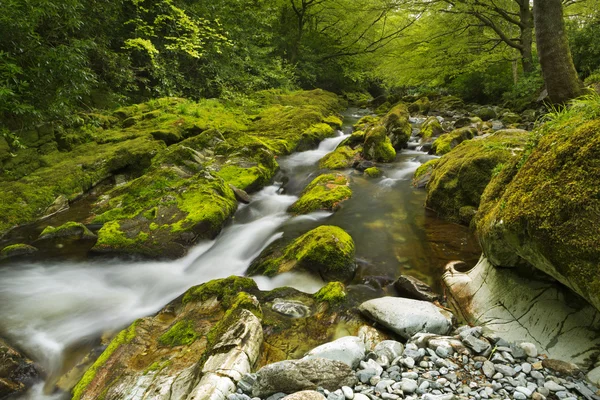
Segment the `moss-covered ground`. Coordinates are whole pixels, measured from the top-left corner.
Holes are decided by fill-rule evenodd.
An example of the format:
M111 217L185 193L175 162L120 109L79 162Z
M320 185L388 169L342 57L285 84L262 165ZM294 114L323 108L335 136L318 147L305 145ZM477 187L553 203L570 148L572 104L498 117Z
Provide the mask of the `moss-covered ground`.
M278 168L276 157L298 149L316 146L319 141L333 134L342 124L337 114L343 107L343 102L334 94L321 90L289 92L271 90L258 93L242 101L203 100L195 102L177 98L164 98L115 110L111 115L86 118L84 126L65 132L32 132L30 140L23 140L29 147L13 156L1 157L0 192L0 235L12 227L33 221L51 212L50 206L61 196L72 202L104 179L123 172L132 179L124 185L116 188L95 208L95 222L108 224L99 231L99 241L94 251L174 257L182 255L186 246L198 239L214 237L236 208L237 203L227 183L250 192L261 188L271 180Z

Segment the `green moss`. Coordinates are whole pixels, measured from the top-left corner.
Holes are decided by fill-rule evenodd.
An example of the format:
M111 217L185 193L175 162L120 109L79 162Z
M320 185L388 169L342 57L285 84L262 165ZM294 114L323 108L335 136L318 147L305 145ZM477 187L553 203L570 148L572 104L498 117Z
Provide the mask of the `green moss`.
M427 97L422 97L408 106L408 110L412 113L427 114L431 108L431 104L429 98Z
M101 248L105 247L110 248L128 249L133 250L139 245L148 240L148 235L143 232L139 232L135 237L131 238L123 231L121 229L120 221L109 221L102 226L98 233L98 240L95 247L97 248Z
M476 219L477 232L485 253L495 265L515 266L519 261L515 255L554 277L584 297L600 310L600 279L597 272L598 260L600 256L600 230L598 222L598 211L600 207L600 164L600 119L585 121L590 116L582 103L582 109L568 111L566 115L553 115L550 123L543 125L535 132L537 143L521 166L518 162L507 163L484 192L479 213Z
M38 251L38 249L32 246L25 244L14 244L4 247L0 252L0 260L3 259L34 253Z
M245 168L233 165L229 165L220 169L217 173L218 176L222 178L225 182L243 190L245 190L249 187L255 187L264 184L264 177L260 167L255 167Z
M337 305L343 302L346 298L347 295L344 284L340 282L330 282L318 291L314 296L315 299L320 302L326 302L332 305Z
M382 171L379 168L375 167L370 167L372 168L368 168L364 171L365 175L371 178L377 178L381 176L382 175Z
M427 140L434 136L437 136L443 133L443 129L439 121L436 117L430 117L422 123L420 130L420 135L422 139Z
M472 212L460 212L463 207L478 208L481 196L492 177L493 172L499 164L504 164L518 158L528 138L528 133L524 131L500 131L486 138L466 141L460 144L433 164L422 166L420 173L426 173L430 167L434 166L427 188L426 206L434 210L444 217L453 221L468 224L464 217L468 215L472 216Z
M376 116L363 116L353 127L355 131L364 131L371 127L375 126L379 123L381 118Z
M190 302L202 302L212 298L217 298L221 303L224 308L229 308L233 303L232 299L240 292L254 292L258 289L255 282L250 278L234 276L226 278L213 280L201 285L190 288L185 294L182 299L182 304L186 304Z
M471 139L477 135L477 129L469 127L463 127L455 130L449 133L442 135L432 143L432 152L437 155L443 155L448 153L455 147L459 144L466 140Z
M396 156L396 152L390 140L386 134L386 129L382 125L367 131L363 151L363 156L368 159L380 162L393 162Z
M345 169L351 167L356 157L360 153L360 149L355 150L348 146L339 146L336 150L328 154L322 158L319 162L319 167L323 169Z
M158 338L158 341L161 346L167 346L171 347L185 345L189 346L198 339L199 335L195 330L193 322L190 320L180 320L169 328L169 329Z
M412 127L409 121L410 115L406 106L404 103L399 103L392 108L382 119L381 122L385 128L388 137L394 149L400 149L405 148L408 141L412 133Z
M338 130L341 129L343 123L342 119L335 115L331 115L326 117L323 119L323 122L329 125L333 128Z
M172 364L172 360L164 360L162 361L156 361L149 366L144 370L144 375L148 374L148 373L157 371L159 372L164 369L168 367Z
M425 187L429 181L432 173L438 163L440 159L436 158L428 161L417 168L413 177L412 184L414 187L421 188Z
M99 369L103 367L103 366L113 353L121 346L130 342L135 338L137 321L136 321L126 329L122 331L112 340L108 346L100 356L94 363L85 373L81 379L73 389L73 400L79 400L86 389L95 377Z
M79 238L84 238L95 239L96 237L86 226L80 223L71 221L64 224L58 227L46 226L40 235L38 239L44 239L64 237Z
M296 214L305 214L319 210L328 210L333 211L339 208L340 203L351 197L352 192L348 185L348 180L344 175L338 174L325 174L316 178L305 188L300 197L295 203L290 206L289 211Z
M310 231L293 241L280 252L267 253L266 257L262 255L249 267L248 274L262 274L271 276L288 271L295 268L302 268L319 274L324 279L328 281L335 280L346 280L352 277L355 267L354 255L355 247L352 238L341 228L334 226L321 226Z

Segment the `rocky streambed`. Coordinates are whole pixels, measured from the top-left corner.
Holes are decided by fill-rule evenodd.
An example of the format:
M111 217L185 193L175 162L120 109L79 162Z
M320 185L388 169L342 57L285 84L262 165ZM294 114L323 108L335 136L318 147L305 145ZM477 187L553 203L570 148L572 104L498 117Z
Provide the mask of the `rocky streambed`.
M379 117L350 109L342 126L336 96L318 91L296 94L265 93L259 96L262 108L252 114L234 110L223 120L203 117L204 108L174 99L117 111L101 132L108 136L77 148L78 181L50 180L46 166L33 170L32 177L41 183L41 197L24 206L28 214L54 214L48 219L5 235L0 285L2 334L34 359L47 384L38 384L25 395L34 398L116 399L121 398L192 399L295 398L370 399L425 398L514 398L575 397L596 398L596 388L583 383L581 372L592 369L598 353L598 312L583 301L571 302L569 292L552 281L523 278L522 271L503 273L483 258L472 271L481 251L468 228L455 223L477 224L481 199L490 180L513 167L531 137L526 130L500 128L530 127L526 118L498 109L462 109L452 97L381 106ZM131 163L121 146L136 139L152 144L151 158ZM34 381L37 373L16 374L0 377L10 392ZM114 181L107 191L98 191L82 203L73 200L107 176ZM21 178L0 183L12 189L2 195L14 197ZM104 153L90 161L94 146L101 146ZM478 327L459 327L455 316ZM24 217L9 206L11 221ZM72 248L71 261L64 263L64 249ZM52 213L70 205L76 213ZM167 105L167 117L161 118L160 105ZM25 357L15 365L35 365ZM51 195L66 188L62 200ZM27 237L30 244L10 244ZM551 361L548 356L578 363ZM107 143L122 143L111 150ZM230 276L248 274L254 279ZM587 377L594 382L595 369Z

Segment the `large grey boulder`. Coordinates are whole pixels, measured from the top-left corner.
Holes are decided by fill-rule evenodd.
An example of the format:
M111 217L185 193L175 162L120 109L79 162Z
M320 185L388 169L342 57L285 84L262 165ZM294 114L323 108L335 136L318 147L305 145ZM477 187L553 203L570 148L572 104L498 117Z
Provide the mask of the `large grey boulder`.
M461 314L465 321L483 326L498 336L510 342L530 342L536 345L540 352L557 359L565 360L585 366L591 355L595 353L600 346L600 339L597 334L600 329L600 313L587 303L559 284L548 281L534 280L519 276L514 270L494 267L486 258L482 257L477 265L467 273L458 272L451 263L446 268L443 281L447 288L448 299Z
M443 335L448 333L451 329L453 316L450 312L440 308L429 302L403 298L389 297L383 297L364 302L359 306L359 310L368 317L393 331L406 339L410 338L415 334L421 332L435 333Z
M353 386L357 381L353 371L349 366L342 362L321 358L314 358L312 359L288 360L279 362L265 366L257 372L257 381L253 388L253 396L263 398L270 396L272 394L281 392L286 393L292 393L304 390L313 390L319 387L322 387L328 390L335 390L343 386Z
M347 336L319 346L313 349L304 357L305 359L318 358L324 358L343 362L354 369L365 356L365 344L361 338L354 336Z

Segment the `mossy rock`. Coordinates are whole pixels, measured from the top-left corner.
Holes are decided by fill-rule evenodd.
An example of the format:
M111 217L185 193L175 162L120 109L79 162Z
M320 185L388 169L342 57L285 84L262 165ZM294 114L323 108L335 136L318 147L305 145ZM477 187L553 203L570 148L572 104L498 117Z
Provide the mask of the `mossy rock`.
M478 132L476 128L468 127L464 127L462 128L456 129L449 133L444 134L439 137L433 142L432 147L430 153L437 155L443 155L448 153L454 148L461 143L467 140L469 140L477 136Z
M433 171L438 163L440 159L436 158L428 161L417 168L413 177L412 182L412 186L421 189L426 187L431 178Z
M231 188L219 178L205 177L198 175L182 179L177 169L161 167L116 189L111 194L111 199L102 206L106 211L98 216L94 221L105 223L98 233L98 241L92 250L96 252L139 255L150 257L170 258L183 256L188 246L200 239L212 239L219 233L225 221L232 216L237 207L235 195Z
M30 245L24 244L13 244L15 245L10 245L3 248L0 252L0 260L17 257L33 254L39 250L35 247Z
M331 137L335 135L335 130L330 124L324 123L318 123L311 126L304 131L301 138L296 146L295 151L299 152L308 150L317 147L320 142L325 139Z
M468 116L460 118L454 122L454 128L457 129L467 127L475 127L479 124L482 123L482 119L478 117L471 117Z
M332 152L323 157L319 162L319 168L332 170L339 169L343 169L350 168L360 153L361 149L359 148L355 149L355 150L348 146L341 145Z
M156 315L140 319L116 335L101 355L87 371L73 390L73 399L118 398L125 392L149 396L165 390L179 398L187 398L194 385L179 385L176 378L183 374L193 380L200 380L204 374L220 372L210 369L215 367L215 358L209 366L210 357L230 352L246 351L251 365L256 361L262 340L261 320L262 312L255 295L260 293L255 285L246 284L247 278L232 277L208 282L192 288L182 297L188 300L183 303L180 298L174 300ZM235 293L231 292L231 285L241 290ZM241 285L235 284L240 280L245 282ZM216 363L218 368L227 366ZM248 289L252 294L243 290Z
M341 203L351 197L352 193L348 180L343 174L324 174L316 178L305 188L300 197L295 203L290 206L289 211L295 214L306 214L314 211L321 210L335 211L339 208Z
M353 131L351 135L347 138L342 141L339 146L349 146L354 149L363 144L365 139L366 133L365 131L359 130L355 130L357 131Z
M365 169L364 172L365 175L370 178L376 178L381 177L383 173L379 168L375 167L372 167Z
M444 96L434 101L431 108L436 111L445 112L459 110L464 109L465 105L462 99L454 96Z
M392 106L393 105L386 101L387 102L385 102L376 108L375 112L378 115L382 115L386 114L391 108Z
M483 121L488 121L497 118L497 114L493 107L481 107L475 111L476 116L480 118Z
M352 238L342 229L336 226L320 226L310 231L298 238L281 250L272 250L266 251L253 262L248 270L248 275L260 274L268 276L273 276L296 269L304 269L319 275L326 281L347 281L353 277L356 269L355 256L355 247Z
M403 103L399 103L392 108L382 119L381 122L385 127L387 135L390 139L392 146L397 150L405 148L412 133L412 127L409 121L410 115L407 106Z
M508 112L503 114L500 120L504 123L505 126L513 126L518 125L521 121L521 116L518 114L512 112Z
M599 222L600 192L600 120L581 122L588 115L580 116L576 114L562 123L549 126L542 125L533 135L541 138L529 156L506 165L492 181L483 194L478 214L476 218L477 233L485 254L494 265L508 267L518 266L523 260L553 277L580 295L600 311L600 276L598 272L598 261L600 257L600 226Z
M341 303L346 299L347 295L346 289L343 283L339 282L330 282L313 295L315 299L320 302L325 302L331 305L337 305Z
M383 126L379 126L369 129L366 134L362 155L367 159L380 162L391 162L395 160L396 152L391 141L387 135L386 128Z
M430 111L431 107L431 103L428 97L422 97L408 106L408 111L412 114L420 114L425 115Z
M444 131L437 117L428 117L421 125L419 134L423 140L428 140L435 136L441 135Z
M83 224L71 221L64 224L58 227L47 226L42 232L37 240L44 240L61 238L76 239L94 240L98 237L92 232Z
M419 173L426 173L429 168L433 168L427 188L426 207L434 210L441 216L452 221L468 225L473 215L466 207L477 209L483 192L495 173L520 155L529 137L526 131L515 130L497 131L488 137L467 141L460 144L449 153L429 165L425 164Z
M375 126L375 125L379 124L381 118L380 117L368 115L361 118L353 127L354 131L364 131L371 127Z

